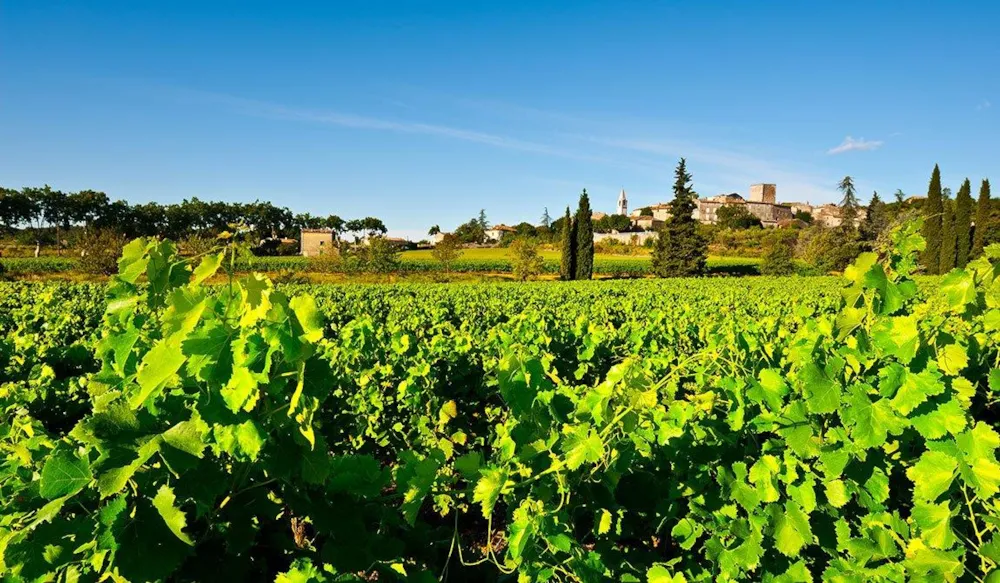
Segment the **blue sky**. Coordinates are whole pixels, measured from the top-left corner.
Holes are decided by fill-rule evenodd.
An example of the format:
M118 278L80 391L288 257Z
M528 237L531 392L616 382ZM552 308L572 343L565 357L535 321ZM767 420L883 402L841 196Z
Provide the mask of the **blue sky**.
M133 202L172 202L187 198L272 201L303 213L382 217L395 234L420 235L433 223L449 229L485 208L492 222L538 221L545 206L555 217L587 187L594 209L612 211L619 188L625 187L632 207L669 199L675 160L686 155L698 193L747 192L752 182L777 182L779 200L834 201L836 181L851 174L865 198L875 189L887 198L899 187L911 194L924 191L933 163L940 163L945 183L955 189L964 178L1000 177L1000 43L996 31L1000 7L990 2L712 2L476 1L172 2L3 0L0 14L0 186L50 185L63 190L96 189Z

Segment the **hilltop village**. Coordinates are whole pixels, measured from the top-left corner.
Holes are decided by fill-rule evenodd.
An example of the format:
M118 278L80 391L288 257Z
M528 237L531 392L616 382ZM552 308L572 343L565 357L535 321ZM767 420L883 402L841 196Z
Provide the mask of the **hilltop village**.
M842 223L840 206L834 204L812 205L807 202L777 202L777 185L772 182L750 185L749 194L745 197L737 193L731 193L696 199L693 217L703 225L717 225L720 217L719 210L725 208L742 209L760 221L761 226L770 228L794 225L798 223L835 227ZM628 220L607 221L618 227L610 229L595 228L594 241L598 242L614 240L623 243L643 244L654 238L670 216L670 204L662 202L630 210L626 191L622 188L617 199L614 213L592 212L592 219L597 225L611 217L621 217ZM501 223L484 229L485 241L499 242L506 236L517 233L519 228ZM431 235L431 242L436 243L442 240L447 233L437 232ZM866 211L865 207L859 207L855 222L863 221Z

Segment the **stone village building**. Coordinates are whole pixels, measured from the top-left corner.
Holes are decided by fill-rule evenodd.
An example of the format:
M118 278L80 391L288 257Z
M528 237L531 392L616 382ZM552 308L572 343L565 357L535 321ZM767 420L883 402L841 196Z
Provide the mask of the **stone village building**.
M781 221L791 219L794 213L789 204L776 203L776 184L756 184L751 186L749 199L745 199L738 194L734 193L695 199L696 207L692 214L695 219L704 224L717 224L717 211L724 206L740 204L745 206L750 213L759 218L764 226L776 226ZM634 226L647 230L660 228L670 216L670 205L666 203L660 203L648 207L652 215L641 215L639 210L633 211L630 216ZM624 200L624 189L619 197L619 211L624 210L622 204Z
M334 232L330 229L301 229L300 250L302 256L309 257L315 257L320 255L330 249L336 250Z
M724 194L695 200L696 207L691 216L703 224L718 224L718 209L728 205L744 205L748 212L758 218L764 227L774 227L787 224L793 220L796 213L803 212L812 215L816 224L832 227L838 226L842 223L840 207L834 204L814 206L806 202L777 202L777 185L772 183L751 184L748 199L736 193ZM670 204L660 203L647 207L652 215L644 215L637 209L628 214L628 201L626 193L622 188L616 202L616 215L629 216L634 230L627 232L595 233L593 241L616 240L622 243L641 243L656 236L656 232L663 227L670 216ZM486 231L487 241L498 242L506 232L515 232L515 228L500 224ZM596 221L607 216L604 212L594 211L591 219ZM860 222L866 214L867 209L860 207L856 221ZM303 255L307 255L305 235L308 231L303 231ZM432 238L434 243L438 243L444 234L439 234Z

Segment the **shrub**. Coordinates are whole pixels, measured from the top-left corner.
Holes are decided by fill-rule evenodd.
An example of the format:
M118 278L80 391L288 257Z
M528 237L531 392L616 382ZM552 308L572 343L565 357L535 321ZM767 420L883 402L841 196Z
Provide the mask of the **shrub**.
M760 219L754 215L747 209L745 205L739 204L735 205L725 205L718 209L717 215L718 227L725 229L742 230L762 226Z
M118 272L118 260L127 241L123 235L111 230L104 229L100 230L88 230L81 236L78 247L82 251L78 264L80 270L86 273L101 275L111 275Z
M219 240L215 237L206 235L192 234L181 241L179 246L183 254L190 255L200 255L210 251L219 245Z
M721 255L734 255L750 257L760 256L762 252L763 240L767 232L763 228L735 229L716 229L711 240L711 248L713 253Z
M388 273L398 271L400 266L399 249L394 243L383 237L370 237L365 244L354 247L352 251L353 258L357 261L357 268L364 272L371 273Z
M795 273L796 269L794 261L794 246L796 239L794 232L775 230L765 237L763 258L759 267L761 274L766 275L787 275Z
M802 257L822 273L842 271L860 254L861 248L856 232L846 229L815 226L804 231L799 244Z
M522 281L525 281L543 272L543 258L539 255L537 242L533 239L527 238L519 238L513 242L510 248L511 254L512 269L516 278Z

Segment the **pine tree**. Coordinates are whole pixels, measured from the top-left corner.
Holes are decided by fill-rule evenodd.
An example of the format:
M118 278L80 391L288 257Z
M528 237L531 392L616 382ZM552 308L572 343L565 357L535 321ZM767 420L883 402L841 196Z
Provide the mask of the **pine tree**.
M986 236L991 226L991 199L990 184L988 179L983 179L977 203L974 233L974 241L972 251L972 257L975 258L981 256L985 246Z
M574 224L576 232L575 267L575 279L580 280L592 279L593 273L594 250L592 212L589 203L589 198L585 189L580 196L579 203Z
M566 280L572 280L575 276L576 235L575 225L568 206L567 206L562 229L562 240L560 270L561 279Z
M541 224L548 229L551 225L551 218L547 209L545 206L543 214L541 218Z
M675 171L674 198L671 202L671 215L658 237L652 255L652 265L654 273L661 277L690 276L703 273L706 265L707 243L698 231L698 224L692 213L697 209L690 183L692 178L686 169L686 160L682 158Z
M895 198L897 203L901 204L904 202L905 198L905 194L902 189L897 189L894 195Z
M859 202L857 198L854 184L851 176L845 176L838 185L838 189L844 194L840 204L841 226L852 229L856 227L855 223L858 213Z
M926 241L926 246L922 257L922 261L928 274L940 274L940 264L942 241L942 192L940 171L938 165L935 165L929 185L926 202L924 206L924 218L923 235Z
M964 268L969 261L971 248L971 232L972 210L973 201L971 197L971 183L967 178L960 188L955 201L955 211L953 227L956 244L956 259L955 266Z
M947 198L942 198L942 209L941 248L941 253L939 265L939 273L944 274L949 272L955 268L956 254L956 246L955 219L954 206L951 200Z
M486 216L485 209L481 209L479 214L478 221L480 227L484 230L489 229L489 224Z

